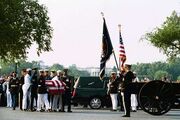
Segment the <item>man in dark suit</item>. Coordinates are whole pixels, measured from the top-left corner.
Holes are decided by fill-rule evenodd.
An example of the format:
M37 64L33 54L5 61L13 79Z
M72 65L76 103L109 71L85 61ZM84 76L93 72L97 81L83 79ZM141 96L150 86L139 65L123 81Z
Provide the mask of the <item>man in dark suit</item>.
M131 84L133 80L135 77L132 71L131 70L131 65L127 64L125 64L125 69L124 67L125 73L121 74L121 75L123 78L123 80L121 84L121 92L123 103L125 113L126 114L121 117L130 117L130 113L131 99L130 101L131 93Z
M63 71L64 71L63 77L63 81L66 85L65 94L62 95L63 104L62 107L62 111L64 111L64 106L67 105L68 107L67 113L68 112L72 112L71 109L71 94L72 80L72 76L71 78L68 74L68 69L64 69Z

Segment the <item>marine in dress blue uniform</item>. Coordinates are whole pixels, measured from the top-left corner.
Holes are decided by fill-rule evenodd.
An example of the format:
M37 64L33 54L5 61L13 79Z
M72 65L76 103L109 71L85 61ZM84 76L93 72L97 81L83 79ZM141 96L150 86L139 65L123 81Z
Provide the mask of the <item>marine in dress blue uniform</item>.
M126 114L121 117L130 117L130 112L131 102L131 98L130 100L131 96L131 84L133 80L135 77L132 71L131 70L131 65L127 64L125 66L125 73L120 75L123 77L123 80L121 84L121 91L123 103L125 113Z
M15 110L17 101L19 86L19 80L16 76L16 74L14 71L12 74L12 78L10 79L9 86L10 91L12 100L12 104L13 110Z

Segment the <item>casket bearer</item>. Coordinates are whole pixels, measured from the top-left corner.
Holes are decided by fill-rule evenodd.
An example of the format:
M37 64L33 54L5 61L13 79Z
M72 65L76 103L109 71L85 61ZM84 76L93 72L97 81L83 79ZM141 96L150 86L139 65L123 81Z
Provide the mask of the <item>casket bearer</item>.
M48 98L47 87L45 83L45 80L44 71L42 70L39 71L38 86L37 92L38 94L37 107L37 111L41 111L39 112L43 111L42 108L44 105L45 103L45 107L46 111L50 111L50 108Z

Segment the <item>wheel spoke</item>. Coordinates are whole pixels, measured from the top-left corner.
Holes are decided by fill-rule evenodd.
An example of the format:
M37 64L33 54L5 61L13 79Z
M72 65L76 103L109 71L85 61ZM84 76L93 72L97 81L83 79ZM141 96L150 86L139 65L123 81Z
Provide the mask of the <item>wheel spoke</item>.
M101 100L98 98L93 98L92 100L91 98L90 104L91 108L95 109L99 109L101 106Z

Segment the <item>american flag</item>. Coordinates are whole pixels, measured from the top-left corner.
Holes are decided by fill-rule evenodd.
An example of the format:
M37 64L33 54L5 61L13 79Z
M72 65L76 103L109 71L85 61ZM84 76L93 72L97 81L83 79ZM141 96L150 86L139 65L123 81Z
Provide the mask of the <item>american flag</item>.
M60 94L65 92L65 83L63 81L57 80L46 80L45 83L47 85L49 94L56 95Z
M121 34L121 30L120 29L119 36L119 44L120 42L119 49L119 57L120 63L120 67L123 67L126 60L126 55L124 46L123 41ZM119 26L120 28L120 25Z

